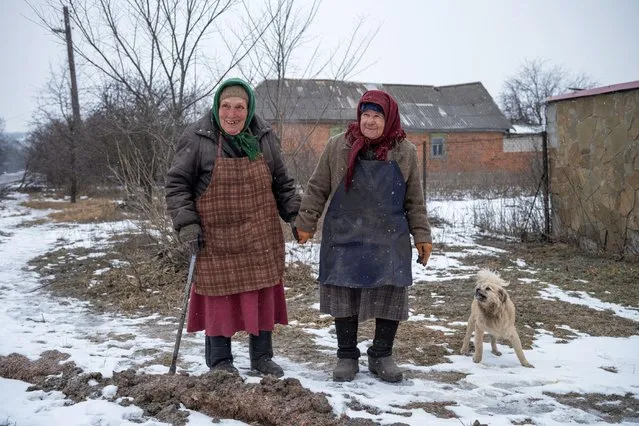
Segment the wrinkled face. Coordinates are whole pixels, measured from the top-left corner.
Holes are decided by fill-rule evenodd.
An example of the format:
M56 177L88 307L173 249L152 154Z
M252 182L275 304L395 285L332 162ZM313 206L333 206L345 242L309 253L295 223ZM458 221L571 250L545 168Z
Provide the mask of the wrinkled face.
M243 98L237 97L228 97L221 101L218 112L221 127L227 134L233 136L239 134L244 127L245 122L248 115L248 110L247 103Z
M377 139L382 136L385 124L385 120L384 115L378 112L371 110L366 110L361 113L360 122L360 129L363 135L369 139L373 140Z

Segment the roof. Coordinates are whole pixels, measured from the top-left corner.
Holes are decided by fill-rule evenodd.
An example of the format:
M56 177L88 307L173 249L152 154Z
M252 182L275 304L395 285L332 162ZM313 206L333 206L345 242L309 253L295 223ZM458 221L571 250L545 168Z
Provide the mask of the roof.
M571 93L550 97L545 101L549 103L559 101L603 94L615 92L631 90L635 89L639 89L639 80L629 82L590 89L577 91Z
M373 89L383 90L392 95L398 103L403 128L408 131L493 131L507 132L511 125L509 121L501 112L488 92L480 82L436 87L432 86L368 83L328 80L286 79L281 81L281 112L286 122L314 122L318 120L325 122L341 122L355 120L357 103L365 91ZM275 121L275 103L278 80L264 80L255 89L257 101L256 110L261 117L269 121Z

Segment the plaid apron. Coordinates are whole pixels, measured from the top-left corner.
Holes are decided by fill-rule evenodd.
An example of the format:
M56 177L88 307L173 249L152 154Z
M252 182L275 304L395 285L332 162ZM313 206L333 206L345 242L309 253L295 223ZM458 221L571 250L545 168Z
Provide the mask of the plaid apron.
M272 190L272 178L267 165L263 158L251 162L247 157L235 158L223 158L221 148L223 141L221 136L218 140L217 156L208 188L196 201L196 210L200 218L204 240L204 245L197 259L194 282L196 294L211 296L222 296L256 290L276 285L283 276L285 261L284 240L275 199Z

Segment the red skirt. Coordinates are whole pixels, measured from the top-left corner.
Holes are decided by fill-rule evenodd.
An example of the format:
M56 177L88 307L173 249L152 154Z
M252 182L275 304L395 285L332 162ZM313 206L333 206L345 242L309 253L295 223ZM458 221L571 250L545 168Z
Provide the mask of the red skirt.
M195 288L192 286L189 303L187 325L187 332L195 332L204 330L207 336L219 336L232 337L237 331L244 331L257 336L260 330L270 331L274 329L275 324L288 325L287 310L283 284L281 282L274 286L262 289L225 296L206 296L195 293Z

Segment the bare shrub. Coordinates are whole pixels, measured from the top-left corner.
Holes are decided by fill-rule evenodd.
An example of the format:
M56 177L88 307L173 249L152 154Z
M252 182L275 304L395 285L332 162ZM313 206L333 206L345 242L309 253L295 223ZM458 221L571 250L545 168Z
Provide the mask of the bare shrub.
M187 247L179 241L177 234L173 228L173 224L167 212L164 194L164 188L157 185L150 186L152 191L150 196L146 195L145 191L140 187L134 188L130 186L129 193L126 203L127 207L142 219L136 222L137 229L141 234L145 236L157 246L158 250L157 256L161 263L167 263L177 267L177 265L184 265L188 258Z
M531 235L542 235L544 229L543 212L540 197L514 197L512 198L500 198L489 200L476 200L473 204L473 224L481 229L481 230L525 239L529 239Z

